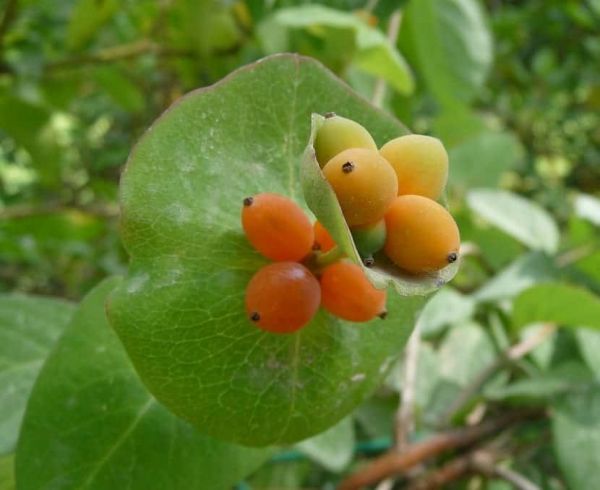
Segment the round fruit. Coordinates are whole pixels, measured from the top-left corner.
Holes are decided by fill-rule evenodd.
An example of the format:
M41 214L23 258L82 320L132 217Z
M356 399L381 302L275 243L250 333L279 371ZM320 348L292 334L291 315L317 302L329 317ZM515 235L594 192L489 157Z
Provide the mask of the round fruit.
M319 250L322 252L326 252L332 249L336 244L335 242L329 233L319 221L316 221L313 226L314 230L314 248Z
M382 249L385 243L386 237L386 229L385 220L383 219L374 224L366 226L353 228L351 231L357 249L361 257L370 257L375 253Z
M323 172L335 192L348 225L352 227L370 224L380 220L397 194L397 180L393 168L377 151L364 149L348 149L338 154L325 165Z
M320 286L317 280L305 266L292 262L277 262L263 267L252 277L247 287L245 300L248 317L255 325L264 330L275 333L291 333L298 330L304 326L313 318L319 307L321 296Z
M309 253L314 241L314 233L310 221L301 208L291 200L281 195L269 193L263 193L244 199L244 205L242 209L242 224L246 235L251 244L264 256L275 261L299 261Z
M409 272L418 274L438 270L457 260L460 243L459 231L455 221L446 209L435 201L421 196L409 195L397 197L388 210L385 217L387 229L387 236L384 249L387 256L399 267Z
M441 141L432 137L421 135L407 135L391 140L381 148L380 153L391 165L397 174L399 195L419 195L433 199L438 199L444 190L448 176L448 155Z
M351 148L364 148L373 150L377 150L377 145L367 130L357 122L332 114L326 115L326 119L317 133L314 144L317 160L322 167L332 158L342 151Z
M322 306L332 314L345 320L356 322L366 322L378 316L385 319L386 313L386 292L375 288L368 280L364 272L358 265L343 261L328 266L324 269L321 276Z

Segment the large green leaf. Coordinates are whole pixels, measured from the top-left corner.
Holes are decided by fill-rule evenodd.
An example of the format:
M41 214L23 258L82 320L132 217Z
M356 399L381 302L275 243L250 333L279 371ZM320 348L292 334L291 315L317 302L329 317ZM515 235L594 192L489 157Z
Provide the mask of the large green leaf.
M342 35L344 31L348 31L349 36L343 36L346 46L337 46L340 55L349 56L356 67L372 75L383 78L391 86L400 93L407 94L412 93L414 86L412 73L402 56L381 31L368 25L365 21L354 14L337 10L321 5L304 5L279 10L259 27L259 32L264 46L267 52L287 51L291 48L285 29L308 29L323 36ZM319 32L327 29L331 32Z
M467 203L472 210L488 221L531 248L552 253L557 251L559 239L559 231L556 223L548 212L534 202L507 191L487 189L479 189L468 192Z
M439 101L447 105L457 105L471 100L483 85L492 63L492 41L483 10L477 0L410 0L405 14L402 41L407 40L415 54L423 76L428 87Z
M570 490L596 490L598 486L595 476L600 466L600 419L598 415L600 411L600 389L597 385L594 389L584 389L558 400L552 414L552 426L555 451L561 468L567 480Z
M61 489L179 489L226 489L260 465L270 454L270 450L243 448L212 439L199 433L187 423L177 418L154 400L139 380L121 344L105 319L104 304L107 295L118 283L118 279L109 279L100 284L85 298L57 346L46 362L34 387L27 410L17 452L16 471L19 490L48 488Z
M326 179L316 158L316 154L313 144L318 130L324 121L324 117L318 114L313 114L311 135L305 153L302 165L302 183L305 200L318 219L329 231L337 244L347 257L362 267L373 284L377 287L383 289L391 285L400 295L426 294L431 293L453 278L459 267L458 261L437 272L420 276L411 275L404 273L391 262L382 251L375 255L375 267L365 268L354 244L350 230L346 222L334 191Z
M522 327L531 323L542 322L547 322L574 327L584 327L600 329L600 298L587 290L562 283L548 283L535 286L524 291L515 300L513 315L515 327Z
M370 106L314 60L282 54L243 68L215 86L189 94L157 121L134 150L121 182L122 237L132 259L128 277L113 293L108 304L109 316L140 375L155 396L176 413L213 436L253 445L299 441L322 431L343 418L377 386L405 342L424 298L399 296L389 291L388 318L358 325L342 321L321 310L305 329L291 335L275 335L255 329L245 316L243 291L252 275L266 262L245 240L239 220L243 197L264 191L284 193L302 204L299 176L301 158L310 133L311 114L332 111L354 119L369 129L379 144L407 130L395 120Z
M0 295L0 454L11 452L15 447L25 407L35 380L43 363L57 339L66 326L73 312L73 305L63 301L17 295Z

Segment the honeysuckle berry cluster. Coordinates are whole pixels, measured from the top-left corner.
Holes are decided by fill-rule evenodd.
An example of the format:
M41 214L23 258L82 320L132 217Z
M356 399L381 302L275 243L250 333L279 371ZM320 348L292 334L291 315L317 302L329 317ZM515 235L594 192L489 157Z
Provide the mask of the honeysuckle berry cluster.
M263 193L244 199L242 211L242 225L247 238L257 251L274 262L261 268L251 279L246 290L246 309L248 317L256 326L268 331L278 333L291 333L305 326L322 306L331 313L343 319L355 322L365 322L377 316L385 317L386 292L373 288L360 266L343 260L321 267L311 260L315 253L319 253L320 244L315 239L315 227L300 207L287 197L270 193Z
M443 193L448 177L448 154L439 139L421 135L407 135L393 139L379 149L368 131L357 122L329 113L317 133L314 144L316 157L324 175L335 193L359 254L365 266L372 267L381 259L388 259L405 273L416 275L432 273L457 260L460 242L459 230L454 220L445 208L436 201ZM246 306L248 317L258 327L271 332L288 333L298 330L309 322L321 306L335 316L353 322L362 322L386 315L386 292L377 289L370 283L361 267L333 253L337 246L326 228L318 221L312 224L300 207L288 198L276 194L265 193L244 199L241 223L250 242L262 255L276 262L260 269L249 282L246 292ZM316 254L335 258L332 264L314 259Z

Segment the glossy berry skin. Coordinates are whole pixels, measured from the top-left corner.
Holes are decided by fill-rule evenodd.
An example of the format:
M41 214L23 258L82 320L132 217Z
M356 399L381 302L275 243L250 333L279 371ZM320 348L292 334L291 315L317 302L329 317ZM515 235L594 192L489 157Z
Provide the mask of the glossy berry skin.
M336 244L335 242L327 230L319 221L315 221L313 226L314 232L314 248L324 253L330 251Z
M313 228L309 219L298 205L286 197L277 194L267 193L262 193L249 198L245 198L242 210L242 223L245 234L252 245L264 256L274 261L300 261L310 252L314 239Z
M340 261L326 267L323 271L320 279L322 296L322 306L328 311L334 315L345 320L355 322L366 322L378 316L385 317L386 313L386 292L375 288L368 280L361 267L350 262Z
M383 248L386 238L386 227L385 220L381 219L375 224L362 227L356 227L351 230L354 241L358 251L361 257L369 257L371 256Z
M457 259L460 243L460 236L456 222L445 208L433 200L421 196L410 195L397 197L390 207L385 217L387 229L387 236L384 249L386 255L399 267L411 273L418 274L439 270Z
M367 130L360 124L352 120L335 115L326 118L323 124L317 133L314 144L317 160L322 167L332 158L340 152L350 148L361 148L377 150L377 145Z
M305 266L292 262L277 262L262 267L252 278L248 284L245 298L246 310L249 320L258 327L266 331L274 333L293 333L309 323L319 308L321 293L319 282Z
M397 180L393 169L387 161L374 150L358 149L349 149L338 154L325 165L323 172L336 194L345 218L350 227L365 225L376 222L382 218L390 204L397 195Z
M440 197L446 185L448 177L448 155L441 141L432 137L421 135L407 135L391 140L381 148L380 153L391 165L396 173L398 181L398 195L419 195L436 200Z

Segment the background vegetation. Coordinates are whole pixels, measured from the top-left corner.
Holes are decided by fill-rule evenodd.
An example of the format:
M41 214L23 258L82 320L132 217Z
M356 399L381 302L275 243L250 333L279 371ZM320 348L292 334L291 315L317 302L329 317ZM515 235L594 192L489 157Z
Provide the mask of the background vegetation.
M272 460L239 485L239 489L329 488L393 445L405 451L454 427L463 435L483 420L493 425L492 438L476 437L467 450L456 439L442 457L431 452L396 482L397 488L434 488L432 481L457 469L452 486L500 490L506 488L592 489L600 458L600 332L600 203L600 2L593 0L439 0L381 1L331 0L316 5L297 1L123 0L4 0L0 5L0 292L46 295L77 301L104 277L125 273L127 258L118 240L118 176L133 144L157 116L186 91L214 83L236 68L274 52L294 51L317 58L357 90L413 130L442 138L451 155L450 208L460 223L465 257L458 277L429 301L403 359L392 371L387 383L349 418L319 438L277 451ZM14 394L0 386L0 418ZM10 365L0 361L0 378L8 387ZM0 475L11 456L0 443ZM502 423L502 413L515 418Z

